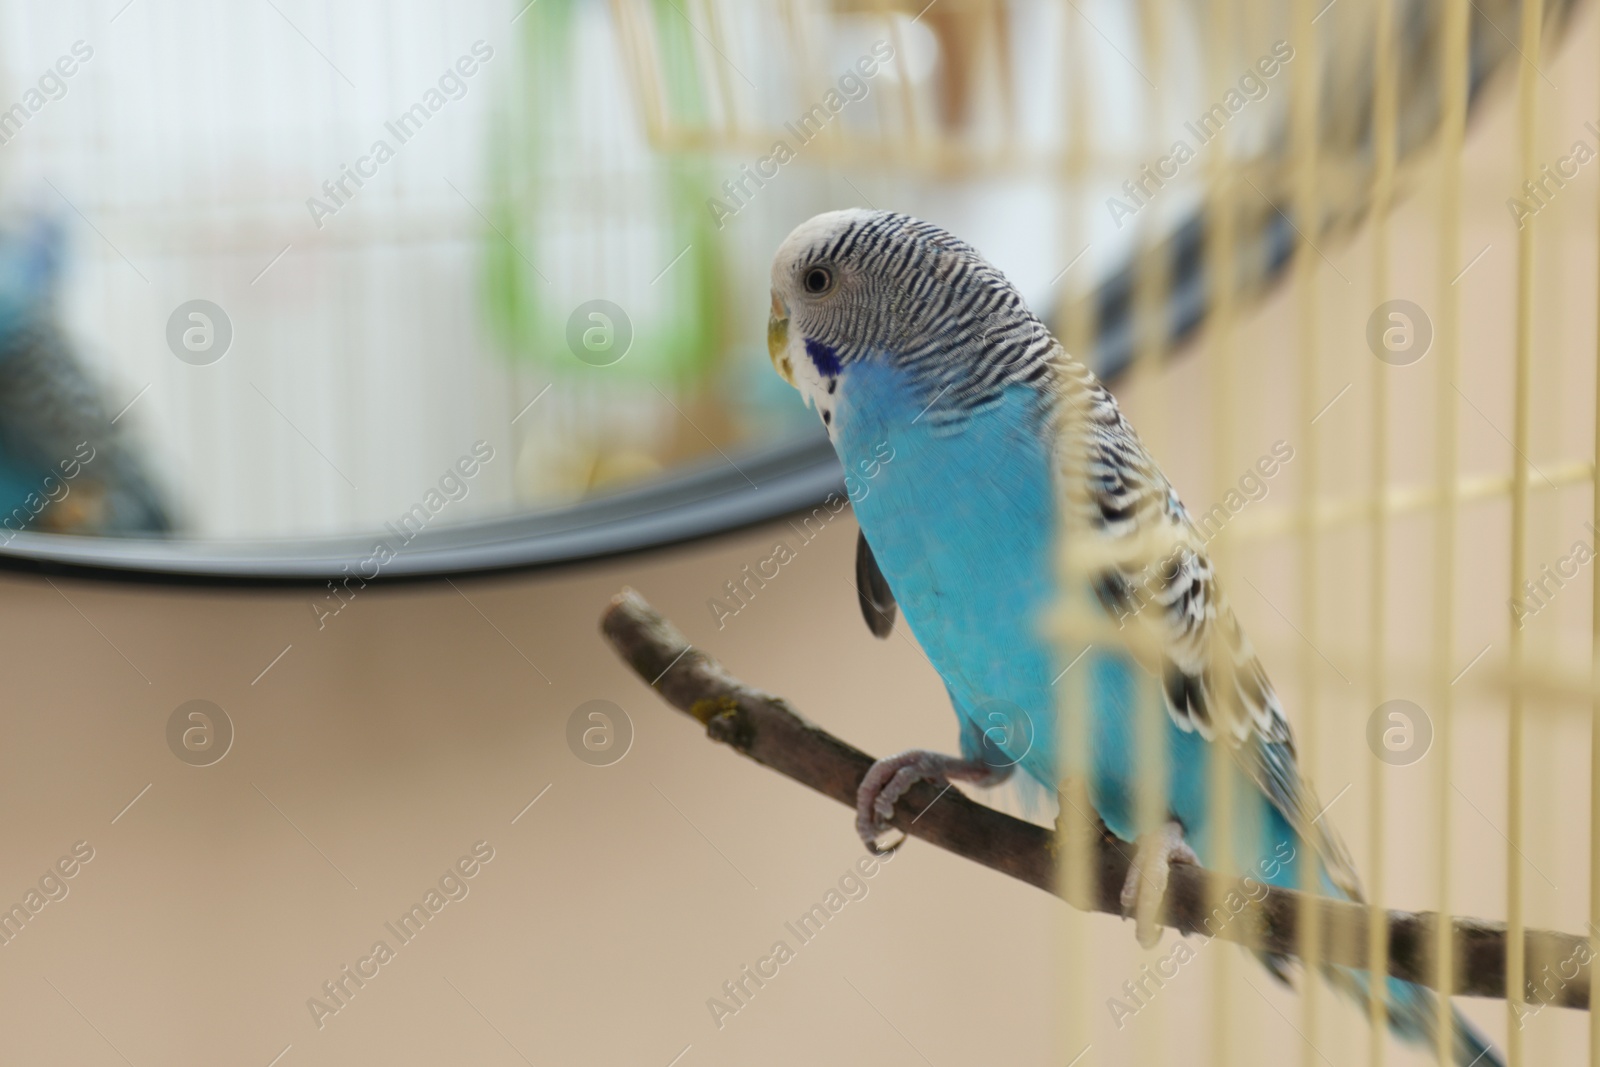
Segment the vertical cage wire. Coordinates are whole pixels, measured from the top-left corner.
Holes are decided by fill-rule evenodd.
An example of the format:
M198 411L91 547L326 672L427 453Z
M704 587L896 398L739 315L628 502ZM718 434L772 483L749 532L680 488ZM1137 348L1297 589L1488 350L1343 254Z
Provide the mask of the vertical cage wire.
M1593 569L1590 610L1591 667L1589 679L1592 692L1589 712L1590 747L1589 762L1589 876L1588 929L1590 936L1591 959L1600 958L1600 566ZM1591 527L1600 528L1600 267L1597 267L1596 283L1591 291L1594 295L1596 336L1592 352L1596 369L1592 417L1593 437L1591 458ZM1588 1067L1600 1067L1600 1019L1591 1006L1588 1023ZM1600 210L1597 210L1594 230L1597 264L1600 264Z
M1066 672L1054 716L1062 754L1058 827L1067 827L1065 847L1060 849L1058 876L1069 900L1087 901L1093 891L1090 860L1094 824L1087 786L1088 769L1092 766L1091 737L1086 709L1090 686L1088 670ZM1087 241L1082 194L1091 157L1094 132L1088 107L1088 80L1084 77L1087 27L1079 20L1067 17L1063 24L1063 48L1070 73L1062 82L1071 123L1061 161L1064 200L1061 215L1068 240L1063 247L1075 247L1081 235ZM1082 1057L1091 1050L1095 1036L1090 1013L1096 976L1088 946L1091 927L1088 915L1076 912L1063 915L1060 943L1067 962L1062 969L1063 1018L1065 1022L1065 1049L1070 1057ZM1061 643L1074 656L1077 643L1090 640L1074 630L1071 621L1089 612L1087 589L1080 588L1078 569L1065 553L1060 553L1056 564L1066 593L1062 606ZM1078 412L1072 405L1064 405L1057 417L1064 439L1071 441ZM1084 470L1084 456L1070 447L1060 459L1067 477ZM1072 332L1086 342L1095 325L1086 319L1074 325ZM1071 537L1076 511L1065 509L1064 540Z
M1316 415L1319 406L1318 375L1322 360L1320 280L1322 254L1309 237L1295 244L1291 267L1297 331L1295 339L1298 385L1298 425L1304 427L1303 463L1297 501L1296 528L1300 610L1309 633L1298 656L1301 702L1296 728L1302 776L1314 782L1318 767L1320 686L1318 679L1319 532L1314 522L1319 481ZM1303 227L1313 227L1323 210L1319 180L1320 67L1311 0L1292 0L1291 38L1297 55L1291 83L1290 149L1294 160L1290 211ZM1306 1038L1301 1061L1309 1067L1322 1057L1319 971L1323 950L1321 925L1316 919L1316 901L1322 881L1306 847L1307 861L1299 864L1299 889L1303 893L1299 929L1302 973L1307 977L1300 985L1302 1031Z
M1370 411L1372 433L1368 507L1369 523L1368 641L1366 650L1369 681L1366 700L1375 709L1386 700L1386 577L1388 566L1388 526L1385 494L1388 480L1389 412L1388 380L1376 362L1372 365ZM1372 195L1372 302L1375 307L1388 299L1390 279L1390 208L1396 158L1396 69L1393 0L1377 0L1374 15L1374 165ZM1386 936L1384 822L1387 800L1383 774L1368 774L1367 879L1370 897L1367 955L1369 974L1388 973L1388 940ZM1386 1059L1388 1010L1381 983L1371 982L1368 994L1368 1060L1370 1067L1382 1067Z
M1164 347L1160 324L1171 281L1165 260L1155 252L1155 242L1142 239L1134 301L1138 310L1134 359L1127 391L1139 413L1145 446L1160 454L1166 441L1170 398L1161 381L1161 361ZM1169 808L1167 755L1162 744L1165 715L1162 690L1152 677L1140 678L1130 699L1137 723L1134 739L1134 764L1137 769L1136 824L1148 831L1164 824ZM1138 64L1147 71L1168 71L1174 5L1166 0L1143 0L1137 5L1141 50ZM1169 1014L1165 1000L1157 998L1145 1010L1150 1024L1138 1030L1136 1056L1148 1062L1168 1062L1172 1042L1166 1032ZM1161 154L1160 131L1170 128L1173 109L1165 95L1157 92L1145 95L1141 106L1139 154L1149 159ZM1156 952L1140 949L1141 958L1153 957ZM1164 556L1157 548L1151 557Z
M1449 266L1460 259L1461 148L1464 136L1466 105L1467 12L1453 3L1445 11L1441 96L1444 102L1439 143L1440 195L1436 273L1439 285L1439 359L1436 370L1435 453L1440 508L1436 519L1433 635L1434 706L1437 719L1435 745L1437 752L1437 923L1435 943L1435 988L1447 989L1454 973L1452 940L1450 936L1452 841L1450 774L1454 701L1451 679L1455 639L1456 538L1459 513L1456 402L1452 392L1459 370L1459 308L1456 288L1444 280ZM1448 1063L1451 1055L1449 997L1439 996L1437 1054L1441 1063Z
M1514 680L1509 694L1507 816L1507 915L1506 996L1508 1067L1520 1067L1524 1060L1524 1043L1519 1013L1525 994L1526 971L1523 872L1519 859L1524 833L1524 771L1525 701L1523 673L1523 629L1515 625L1510 627L1509 660ZM1517 249L1516 317L1514 346L1513 469L1509 585L1513 591L1520 588L1525 574L1528 534L1528 497L1529 401L1532 349L1534 225L1532 219L1519 230ZM1522 0L1521 45L1523 60L1518 79L1520 164L1525 175L1535 171L1538 96L1537 67L1541 53L1542 0Z
M1389 493L1389 382L1380 363L1371 364L1371 454L1368 551L1372 557L1368 566L1366 658L1368 704L1379 707L1386 698L1386 630L1389 613L1389 519L1386 504ZM1370 297L1374 307L1389 299L1389 209L1395 170L1395 91L1394 2L1378 0L1373 21L1373 280ZM1389 803L1382 774L1368 774L1366 880L1371 897L1366 936L1366 967L1371 975L1389 972L1389 939L1386 935L1386 857L1384 853L1384 821ZM1389 1004L1378 981L1370 983L1366 997L1366 1061L1373 1067L1383 1067L1389 1047Z
M1221 527L1206 543L1224 587L1238 596L1250 569L1264 587L1233 602L1283 695L1298 740L1300 768L1326 805L1360 785L1329 818L1356 840L1373 921L1393 905L1438 910L1426 966L1446 989L1457 971L1449 922L1454 915L1504 916L1511 932L1505 1009L1457 1001L1472 1016L1504 1015L1491 1034L1516 1063L1563 1038L1526 1023L1546 961L1525 957L1518 934L1526 928L1577 924L1527 881L1525 853L1575 844L1579 831L1552 818L1532 770L1579 703L1600 718L1600 626L1587 619L1583 670L1566 653L1568 604L1539 621L1546 634L1532 638L1498 600L1534 577L1544 518L1596 484L1594 450L1574 450L1565 407L1545 419L1535 404L1546 372L1532 356L1554 302L1534 287L1533 259L1551 240L1520 231L1514 258L1472 269L1486 217L1539 162L1535 119L1556 105L1535 82L1570 14L1566 3L1346 0L1332 9L1313 0L1214 0L1188 36L1180 4L1143 0L1132 17L1133 43L1120 59L1103 46L1127 43L1096 4L961 3L986 75L997 103L982 134L950 122L916 52L929 40L915 6L887 0L832 5L788 0L782 21L814 83L825 80L830 20L873 14L895 42L897 79L872 103L871 122L842 123L807 165L872 176L903 207L935 202L959 222L961 211L926 194L983 197L984 182L1033 175L1047 186L1056 265L1089 251L1065 282L1023 289L1050 308L1071 352L1094 353L1120 306L1085 295L1120 264L1128 266L1134 369L1116 387L1157 459L1167 464L1194 515L1233 482L1250 433L1295 425L1298 449L1291 483ZM1271 92L1271 123L1224 130L1192 172L1205 205L1208 280L1204 323L1177 364L1157 363L1172 347L1160 320L1179 284L1173 232L1180 193L1166 188L1131 220L1111 255L1094 213L1194 103L1221 91L1268 32L1294 42L1295 64ZM1327 994L1315 976L1329 953L1361 952L1380 975L1390 964L1384 928L1375 920L1359 947L1304 921L1299 1001L1288 1015L1308 1042L1297 1055L1312 1063L1322 1042L1363 1045L1367 1063L1402 1059L1387 1033L1381 981L1356 1010ZM1211 1060L1281 1062L1242 1039L1279 1006L1245 990L1249 963L1217 951L1205 1000ZM1352 308L1402 297L1430 303L1434 342L1426 358L1402 372L1368 359ZM1368 712L1400 694L1421 694L1434 728L1427 761L1402 777L1356 751ZM1059 568L1067 591L1056 621L1066 659L1089 643L1122 643L1136 659L1151 655L1140 634L1107 628L1083 593L1097 560L1073 540L1070 514ZM770 84L756 93L706 68L707 82L722 80L717 124L656 130L668 149L759 144L772 117ZM1063 1024L1070 1058L1104 1031L1086 1006L1107 983L1085 954L1095 924L1075 915L1063 919ZM1034 5L1056 11L1057 62L1041 137L1024 52L1004 45L1006 18ZM1090 755L1081 710L1089 680L1072 671L1059 687L1066 792ZM1103 61L1137 84L1129 66L1156 73L1163 94L1128 91L1129 110L1107 119ZM1140 734L1140 822L1164 803L1160 753ZM747 30L714 0L689 8L731 48ZM1074 899L1087 892L1082 843L1066 837L1061 878ZM1483 862L1504 864L1504 905L1461 871ZM1577 361L1561 343L1552 381L1592 374L1600 348ZM1275 231L1291 266L1274 289L1261 261ZM1207 769L1217 807L1233 807L1226 760ZM1213 847L1230 856L1244 831L1222 817ZM1439 997L1439 1055L1449 1056L1452 998ZM1142 1055L1173 1052L1172 1033L1137 1037ZM1476 282L1490 269L1515 279L1515 298ZM1371 1025L1365 1038L1336 1023L1354 1009ZM1591 830L1600 823L1600 786L1591 785ZM1497 771L1463 792L1463 772ZM1475 377L1507 385L1488 401ZM1147 561L1163 551L1155 539L1136 550ZM1165 1002L1148 1018L1178 1025ZM1203 381L1209 403L1193 404L1193 382ZM1329 677L1326 651L1349 686Z

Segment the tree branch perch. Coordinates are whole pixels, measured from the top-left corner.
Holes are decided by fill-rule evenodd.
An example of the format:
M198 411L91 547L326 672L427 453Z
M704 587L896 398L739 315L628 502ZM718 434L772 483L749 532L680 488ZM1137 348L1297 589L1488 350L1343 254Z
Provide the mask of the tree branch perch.
M670 704L701 722L712 739L853 809L857 788L874 759L802 718L781 699L744 685L704 652L689 645L681 633L633 590L625 590L614 598L601 619L602 632L629 666ZM984 806L953 789L941 795L923 782L906 794L893 822L903 832L1059 896L1081 909L1121 915L1120 893L1130 864L1125 845L1101 833L1091 837L1090 900L1073 900L1057 885L1055 832ZM1210 936L1297 957L1302 894L1273 886L1263 897L1259 882L1252 893L1232 878L1189 865L1175 865L1161 921L1179 932ZM1585 1009L1590 1005L1590 939L1553 931L1526 930L1528 1003ZM1452 923L1457 971L1450 991L1460 995L1505 998L1505 924L1458 917ZM1436 913L1387 911L1390 975L1437 989L1432 961ZM1317 896L1311 905L1322 926L1321 957L1325 962L1366 970L1367 906ZM1244 908L1226 922L1207 927L1210 878L1244 896Z

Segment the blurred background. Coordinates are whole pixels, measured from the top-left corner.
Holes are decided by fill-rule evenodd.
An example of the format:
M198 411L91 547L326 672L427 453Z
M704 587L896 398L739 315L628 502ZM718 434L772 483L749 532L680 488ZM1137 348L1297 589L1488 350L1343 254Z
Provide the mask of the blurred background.
M609 595L632 584L735 672L872 754L955 744L943 687L905 629L883 645L866 634L850 580L856 530L847 512L732 619L711 603L840 478L814 418L771 371L764 348L768 261L783 235L814 212L855 205L910 211L957 232L1005 270L1066 342L1103 373L1196 515L1226 500L1259 458L1286 444L1294 458L1229 515L1213 551L1301 739L1301 758L1380 902L1506 920L1515 883L1527 925L1581 932L1590 913L1592 572L1545 581L1579 541L1594 547L1597 47L1593 9L1547 1L1525 35L1520 3L1390 0L1183 2L559 0L396 4L112 2L0 5L0 590L10 696L0 763L6 822L0 902L20 901L78 841L94 855L0 952L0 1028L17 1063L254 1063L933 1063L1372 1062L1360 1010L1323 992L1288 995L1231 946L1215 945L1121 1026L1108 1003L1174 944L1140 951L1130 928L914 843L741 1013L717 1027L706 1006L860 857L848 812L712 746L612 657L595 628ZM495 853L434 922L330 1017L307 1007L480 840ZM1551 1007L1524 1018L1526 1062L1580 1062L1588 1016ZM571 722L594 699L620 710L631 743L599 767L569 743ZM424 532L382 579L346 598L330 589L408 518ZM1399 757L1369 744L1372 716L1399 699L1429 740ZM1503 1003L1459 1001L1498 1042L1509 1032ZM560 558L564 569L467 574ZM181 738L203 720L204 760ZM1429 1061L1390 1043L1386 1063Z
M1136 235L1170 231L1200 200L1199 163L1135 220L1100 208L1168 136L1145 127L1160 105L1151 78L1160 76L1174 121L1202 88L1205 59L1197 9L1178 4L1161 13L1162 55L1143 57L1138 9L1124 5L942 3L924 13L891 5L538 2L520 10L477 0L459 5L250 4L225 12L207 4L7 5L0 57L10 96L24 106L5 127L0 171L18 301L59 328L100 391L99 402L163 504L164 520L53 516L69 532L134 533L163 528L182 538L259 540L370 531L408 510L476 440L492 443L497 456L440 524L556 508L669 472L819 436L814 422L769 370L763 346L770 252L796 222L831 207L880 203L938 219L984 248L1044 308L1087 290L1134 250ZM1254 154L1281 124L1288 95L1279 76L1231 124L1235 150ZM594 301L606 301L605 352L583 349ZM1284 34L1253 26L1245 69ZM1100 44L1063 64L1067 37L1088 27Z

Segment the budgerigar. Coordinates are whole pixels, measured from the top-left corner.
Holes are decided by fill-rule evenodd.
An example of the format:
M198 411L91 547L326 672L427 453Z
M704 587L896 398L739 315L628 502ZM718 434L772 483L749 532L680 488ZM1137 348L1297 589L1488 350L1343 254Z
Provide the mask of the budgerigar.
M161 533L171 528L168 510L119 426L112 421L118 413L85 367L59 322L58 292L64 252L61 229L54 219L39 215L25 227L0 233L0 544L22 530L123 535Z
M1005 277L968 245L937 227L898 213L849 209L817 216L791 232L773 260L769 350L776 368L819 413L845 469L873 476L873 491L859 498L858 584L867 621L881 637L890 631L896 604L944 682L960 723L960 757L913 750L878 761L859 788L856 827L870 847L879 847L895 802L915 781L998 783L1016 767L1053 793L1062 767L1054 738L1055 680L1068 665L1045 625L1062 592L1056 553L1064 512L1107 561L1083 592L1109 614L1131 616L1154 641L1130 650L1093 646L1080 662L1091 733L1088 796L1109 830L1137 847L1123 904L1148 917L1165 889L1169 862L1195 862L1290 888L1306 882L1339 897L1360 899L1353 867L1298 770L1291 732L1276 694L1216 584L1205 548L1176 494L1107 392L1050 334ZM1167 770L1165 817L1140 822L1138 742L1141 715L1158 716ZM1437 1027L1435 995L1411 983L1385 978L1390 1025L1404 1039L1431 1043ZM1209 814L1210 748L1226 743L1235 775L1233 855L1218 855ZM1460 1064L1499 1064L1490 1045L1455 1013L1453 1045ZM1170 547L1154 580L1136 563L1136 544L1158 536ZM1366 975L1328 967L1332 984L1364 998ZM991 729L996 708L1019 709L1027 729ZM1141 674L1158 682L1166 713L1140 700ZM1276 976L1287 978L1287 960L1263 957ZM893 464L876 462L883 444L893 448ZM1076 417L1057 419L1065 403Z

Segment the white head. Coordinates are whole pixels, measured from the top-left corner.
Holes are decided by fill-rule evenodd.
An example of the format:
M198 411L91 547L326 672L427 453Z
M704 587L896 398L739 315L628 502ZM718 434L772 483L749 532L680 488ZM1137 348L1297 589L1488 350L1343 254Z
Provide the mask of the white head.
M860 208L820 214L797 227L776 251L772 268L772 306L768 329L768 350L776 369L831 426L834 401L852 365L865 360L886 359L910 368L930 397L948 391L952 402L974 403L1016 376L1019 357L1050 348L1054 342L1007 279L967 244L940 228L906 215Z

